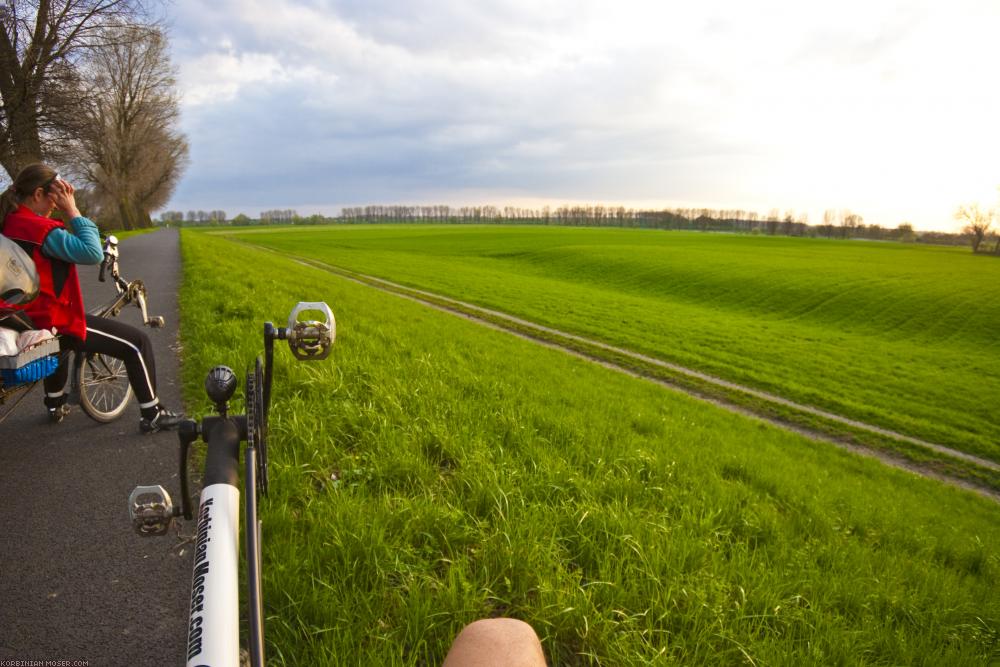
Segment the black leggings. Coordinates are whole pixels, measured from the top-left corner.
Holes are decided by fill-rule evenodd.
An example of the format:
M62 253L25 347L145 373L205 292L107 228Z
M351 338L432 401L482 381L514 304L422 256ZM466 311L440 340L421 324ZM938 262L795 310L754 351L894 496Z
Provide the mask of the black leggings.
M46 396L52 398L63 394L69 371L66 350L100 353L122 360L126 367L129 381L141 407L148 407L157 404L155 362L151 342L145 331L114 319L86 315L87 337L84 341L70 336L61 336L60 349L64 351L57 371L43 380Z

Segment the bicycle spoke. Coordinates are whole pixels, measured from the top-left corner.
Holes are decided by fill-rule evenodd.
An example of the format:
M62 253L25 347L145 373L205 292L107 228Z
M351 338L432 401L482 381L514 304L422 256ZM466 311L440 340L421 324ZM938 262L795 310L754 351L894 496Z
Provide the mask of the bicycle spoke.
M129 386L127 370L123 361L116 358L98 354L86 357L80 384L81 393L85 394L93 408L99 412L110 413L120 409L129 396Z

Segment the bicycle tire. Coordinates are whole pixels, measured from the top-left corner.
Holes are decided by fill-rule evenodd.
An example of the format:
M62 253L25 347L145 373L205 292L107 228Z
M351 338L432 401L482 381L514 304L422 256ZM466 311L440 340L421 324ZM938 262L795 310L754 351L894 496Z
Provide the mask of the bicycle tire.
M100 423L107 423L116 419L123 413L131 399L133 394L124 362L114 357L97 353L87 353L79 364L77 374L77 384L79 388L81 409L91 418Z

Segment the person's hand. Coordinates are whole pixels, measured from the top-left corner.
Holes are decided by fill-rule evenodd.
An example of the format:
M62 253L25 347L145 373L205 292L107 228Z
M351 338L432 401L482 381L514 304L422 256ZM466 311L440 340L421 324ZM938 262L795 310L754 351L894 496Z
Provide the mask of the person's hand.
M52 184L49 189L49 195L56 208L61 211L70 219L81 216L75 201L75 190L73 186L66 181L57 178Z

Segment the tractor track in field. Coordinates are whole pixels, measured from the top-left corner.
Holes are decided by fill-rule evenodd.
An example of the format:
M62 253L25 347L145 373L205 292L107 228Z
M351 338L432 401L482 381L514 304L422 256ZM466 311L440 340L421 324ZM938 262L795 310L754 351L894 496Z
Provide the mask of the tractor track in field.
M602 342L542 325L502 312L329 264L313 259L271 249L240 240L239 243L285 257L305 266L334 274L358 284L398 296L420 304L535 343L596 364L608 369L660 385L734 413L757 420L787 431L880 461L890 466L971 491L1000 503L1000 491L919 463L900 454L855 443L847 437L840 437L785 419L775 417L661 377L655 376L552 340L552 337L578 343L694 379L705 384L745 395L848 427L901 442L995 472L1000 472L1000 464L968 453L786 399L777 395L716 377L696 370Z

